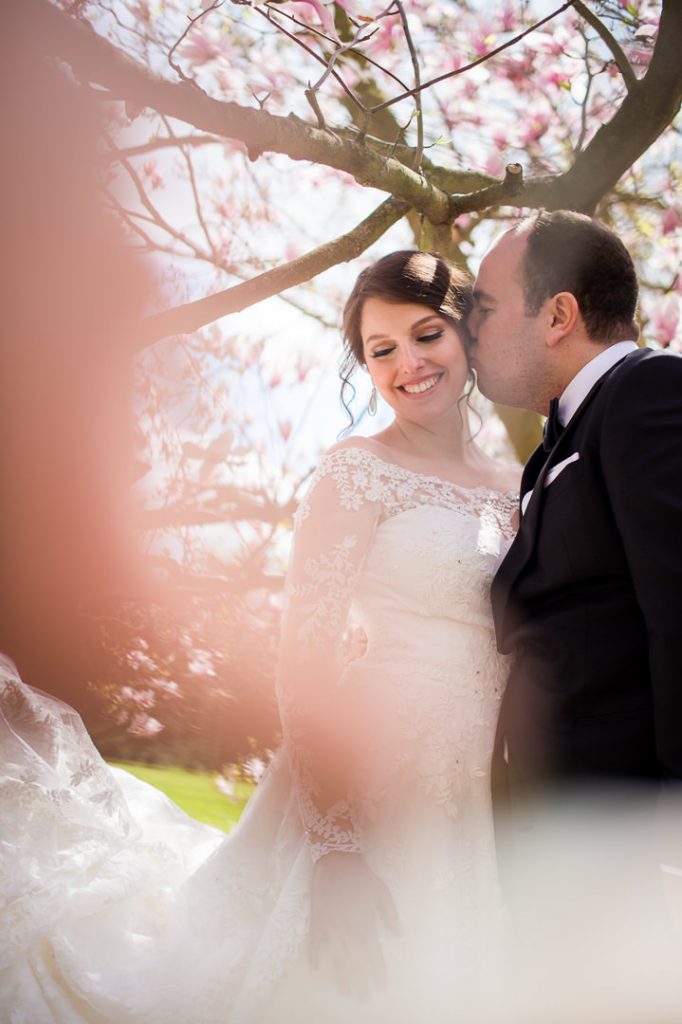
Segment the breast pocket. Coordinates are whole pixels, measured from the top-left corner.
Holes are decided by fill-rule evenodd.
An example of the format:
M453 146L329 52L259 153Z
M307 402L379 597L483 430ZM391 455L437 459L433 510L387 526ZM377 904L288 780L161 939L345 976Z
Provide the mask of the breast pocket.
M563 495L564 499L571 490L576 490L576 498L580 490L580 485L583 475L583 462L579 453L573 454L550 468L547 473L543 482L545 492L544 499L544 505L552 504L558 495Z

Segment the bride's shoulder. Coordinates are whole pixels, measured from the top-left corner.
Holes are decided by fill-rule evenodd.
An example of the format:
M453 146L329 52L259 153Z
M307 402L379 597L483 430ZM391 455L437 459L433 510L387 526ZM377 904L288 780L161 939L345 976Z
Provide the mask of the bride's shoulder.
M327 449L320 460L320 467L329 469L342 466L355 466L360 465L380 467L389 461L382 450L382 446L372 438L360 437L349 437L334 444Z
M371 437L351 436L335 443L326 450L325 455L332 455L338 452L356 451L365 452L376 455L380 447L379 443L375 439Z

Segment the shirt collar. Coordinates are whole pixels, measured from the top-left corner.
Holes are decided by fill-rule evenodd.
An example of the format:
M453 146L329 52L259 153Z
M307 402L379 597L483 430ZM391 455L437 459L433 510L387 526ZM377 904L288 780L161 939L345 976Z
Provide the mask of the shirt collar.
M623 341L611 345L607 348L602 350L580 370L567 386L559 399L558 417L562 426L566 426L596 382L619 361L638 347L635 341Z

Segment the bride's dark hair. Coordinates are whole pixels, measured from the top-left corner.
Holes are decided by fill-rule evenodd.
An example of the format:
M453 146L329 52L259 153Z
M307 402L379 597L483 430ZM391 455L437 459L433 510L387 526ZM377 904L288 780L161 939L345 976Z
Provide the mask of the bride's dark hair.
M342 403L350 419L349 430L355 422L350 406L355 394L355 388L350 379L358 365L366 366L360 324L365 300L374 297L397 303L416 303L428 307L452 324L459 331L466 351L466 336L463 321L471 307L472 295L471 281L467 274L449 263L438 254L415 250L402 250L387 255L363 270L360 274L345 304L342 327L344 352L340 370ZM474 380L470 374L470 386L464 396L469 396Z

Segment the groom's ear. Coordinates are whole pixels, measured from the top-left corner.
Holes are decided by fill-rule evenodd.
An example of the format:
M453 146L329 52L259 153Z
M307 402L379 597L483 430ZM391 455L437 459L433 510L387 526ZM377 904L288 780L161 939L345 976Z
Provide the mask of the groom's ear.
M548 347L554 347L573 331L580 317L578 302L573 294L569 292L559 292L550 299L547 304L546 331L546 343Z

